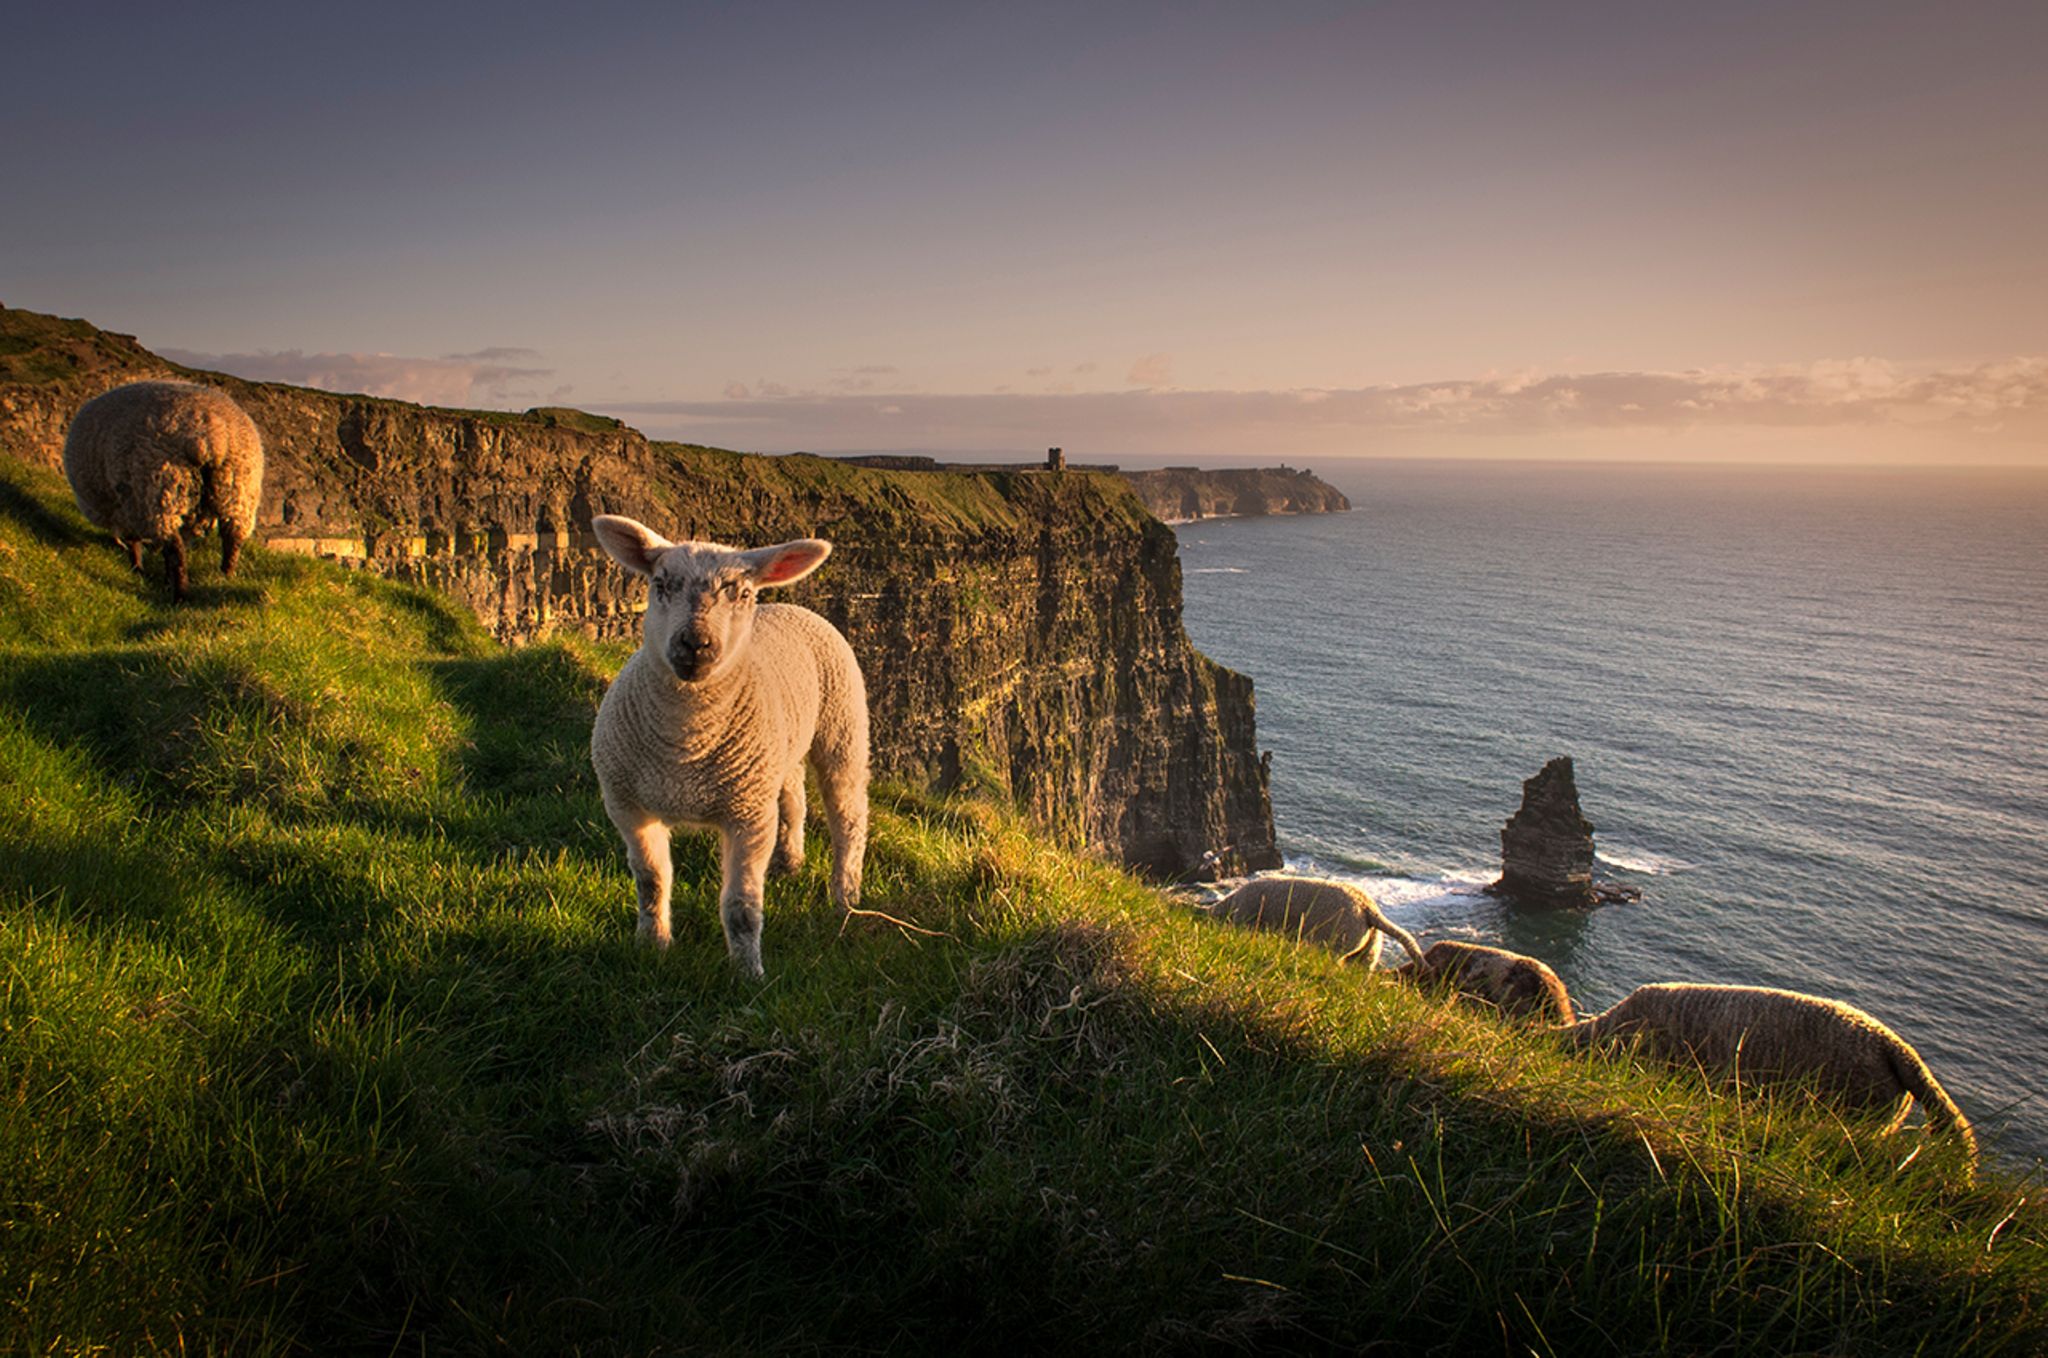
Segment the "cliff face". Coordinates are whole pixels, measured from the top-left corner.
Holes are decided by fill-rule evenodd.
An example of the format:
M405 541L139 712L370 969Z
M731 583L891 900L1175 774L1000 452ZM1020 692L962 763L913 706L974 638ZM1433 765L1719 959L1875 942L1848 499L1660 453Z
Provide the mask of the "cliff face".
M1161 876L1278 866L1265 767L1256 750L1251 682L1196 653L1182 628L1177 544L1118 477L1099 474L891 472L808 457L767 458L651 441L617 422L572 411L457 412L203 374L242 403L264 432L267 468L258 535L272 549L316 553L444 591L468 605L502 639L521 642L562 628L602 637L635 637L645 592L598 551L586 528L594 513L626 513L671 534L755 544L795 536L826 536L838 547L827 568L786 595L829 616L849 637L869 678L877 771L942 787L985 779L1054 830ZM80 403L108 387L145 376L191 376L123 337L28 312L0 309L0 453L43 466L59 466L64 429Z
M1183 467L1123 472L1154 515L1170 523L1222 516L1343 512L1352 508L1346 496L1311 473L1282 466L1273 468L1207 470Z

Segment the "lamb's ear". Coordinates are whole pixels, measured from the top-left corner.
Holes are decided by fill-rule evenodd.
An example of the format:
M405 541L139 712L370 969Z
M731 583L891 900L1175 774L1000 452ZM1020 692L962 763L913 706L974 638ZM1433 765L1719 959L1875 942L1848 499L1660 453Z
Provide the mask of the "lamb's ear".
M651 574L659 554L674 544L636 520L624 516L600 515L591 520L591 527L603 549L616 561L631 573L645 577Z
M806 538L748 551L741 554L755 582L761 586L777 586L791 584L805 577L820 566L833 549L829 541Z

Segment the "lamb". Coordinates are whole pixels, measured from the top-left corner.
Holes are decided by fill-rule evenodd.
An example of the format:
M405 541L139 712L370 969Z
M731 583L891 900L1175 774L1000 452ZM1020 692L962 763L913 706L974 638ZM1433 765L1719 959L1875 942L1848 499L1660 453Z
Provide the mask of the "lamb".
M1443 982L1459 993L1491 1003L1506 1014L1563 1026L1574 1022L1574 1012L1567 988L1554 971L1539 959L1498 948L1457 941L1441 941L1431 945L1420 959L1397 968L1395 974L1425 984Z
M633 519L603 514L591 522L600 544L619 565L651 582L641 644L605 694L592 733L592 755L607 812L622 837L637 886L639 937L660 949L671 944L671 826L715 829L722 848L721 916L729 955L739 972L763 976L760 946L767 869L795 871L803 861L806 759L817 774L832 842L831 900L846 911L858 908L868 823L869 724L863 675L848 642L827 620L801 606L755 603L759 588L792 584L816 570L832 549L823 539L800 539L749 551L703 541L671 542Z
M144 544L160 543L174 599L182 602L188 593L185 536L204 534L217 520L221 533L223 574L233 574L243 543L254 529L265 469L262 441L255 423L231 398L217 389L184 382L144 381L116 387L85 403L69 425L62 463L82 512L97 526L111 531L139 573Z
M1288 933L1342 950L1340 960L1363 965L1368 971L1378 967L1382 932L1394 938L1417 962L1424 956L1414 937L1387 919L1368 893L1361 888L1338 880L1277 875L1252 879L1209 908L1210 914L1243 926Z
M1788 991L1759 987L1679 983L1642 985L1613 1007L1561 1030L1574 1045L1640 1036L1653 1053L1667 1060L1690 1060L1710 1068L1730 1070L1741 1080L1780 1083L1811 1081L1853 1109L1896 1108L1885 1131L1898 1131L1917 1097L1926 1113L1929 1130L1951 1130L1964 1146L1970 1167L1976 1163L1977 1145L1971 1124L1911 1045L1875 1017L1845 1002Z

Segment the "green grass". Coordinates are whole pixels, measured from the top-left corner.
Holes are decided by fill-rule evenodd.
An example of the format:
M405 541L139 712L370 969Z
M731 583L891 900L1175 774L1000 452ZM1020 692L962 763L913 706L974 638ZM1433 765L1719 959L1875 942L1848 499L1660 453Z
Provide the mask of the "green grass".
M173 609L78 518L54 476L0 467L0 1352L620 1352L1106 1348L1683 1353L2029 1353L2048 1343L2041 1187L1989 1172L1965 1190L1942 1144L1882 1137L1793 1099L1739 1102L1624 1059L1590 1060L1277 941L1216 928L1113 869L1054 847L991 802L879 791L868 902L932 934L834 917L819 836L801 875L771 883L762 986L729 975L713 910L717 870L702 838L680 840L676 946L658 957L632 943L632 889L587 768L587 727L619 652L567 642L503 651L445 602L357 573L254 550L234 582L202 567L189 605Z

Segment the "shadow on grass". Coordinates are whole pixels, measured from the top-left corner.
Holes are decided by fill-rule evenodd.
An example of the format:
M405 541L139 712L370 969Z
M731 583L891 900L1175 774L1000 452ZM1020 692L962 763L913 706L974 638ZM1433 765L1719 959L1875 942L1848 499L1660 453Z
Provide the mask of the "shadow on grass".
M0 514L22 523L42 545L58 548L78 547L99 543L111 547L111 536L93 527L81 515L53 510L45 499L25 487L10 475L0 475Z
M440 696L463 714L469 740L458 761L465 784L479 793L511 799L561 795L573 789L595 792L596 783L589 752L590 732L608 680L564 648L542 646L472 658L431 661L425 667Z
M203 707L203 696L158 653L138 651L22 652L0 655L0 703L15 712L32 733L53 746L82 753L109 783L137 789L153 799L175 798L182 790L175 774L190 751L190 731Z
M392 586L385 597L387 602L421 620L428 644L442 651L461 652L472 644L475 626L474 619L464 609L445 598L417 588Z
M492 1234L466 1286L507 1298L499 1322L521 1347L548 1348L595 1321L610 1342L840 1347L891 1335L906 1348L1077 1345L1355 1351L1398 1329L1404 1345L1541 1343L1596 1315L1620 1351L1654 1351L1673 1314L1689 1347L1748 1342L1781 1352L1832 1340L1842 1315L1823 1299L1802 1315L1783 1302L1789 1288L1942 1297L1938 1273L1876 1252L1844 1258L1820 1243L1755 1258L1730 1244L1728 1212L1781 1241L1820 1241L1827 1233L1789 1207L1739 1205L1655 1153L1630 1122L1538 1116L1431 1077L1401 1045L1333 1061L1326 1045L1253 1006L1161 999L1111 928L1063 923L1032 930L945 969L954 985L935 988L885 935L834 944L850 957L784 965L757 994L710 979L699 957L664 985L678 958L651 959L640 989L599 983L548 1001L591 1028L564 1048L545 1029L492 1028L494 1069L587 1090L597 1106L566 1100L504 1149L492 1205L508 1228ZM432 993L468 984L498 959L454 939L407 982ZM466 1333L465 1304L419 1317L447 1343ZM481 1021L499 983L528 991L549 978L506 975L469 999ZM1715 1281L1681 1286L1645 1252ZM563 1297L605 1298L597 1314L562 1314ZM829 987L834 1023L806 1021Z

